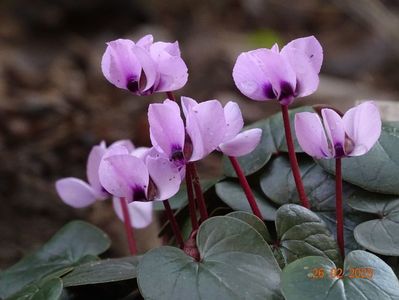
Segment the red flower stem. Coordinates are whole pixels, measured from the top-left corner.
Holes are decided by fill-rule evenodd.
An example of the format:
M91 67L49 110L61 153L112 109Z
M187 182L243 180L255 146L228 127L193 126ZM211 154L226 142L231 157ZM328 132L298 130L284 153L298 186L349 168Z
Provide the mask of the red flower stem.
M244 174L236 157L229 156L230 161L238 177L240 183L250 206L254 215L255 215L262 220L263 220L263 218L255 199L255 198L247 180Z
M125 198L121 197L122 198L119 198L123 214L123 216L125 228L126 235L129 247L130 254L132 255L136 255L137 254L136 243L134 237L134 233L132 227L131 219L130 216L127 202Z
M337 233L337 240L341 256L342 256L343 259L345 257L344 238L344 221L343 204L342 193L343 195L342 188L342 177L341 158L337 158L336 161L336 168L335 166L336 174L336 211Z
M166 92L168 99L172 100L172 101L176 102L175 96L174 96L173 92L169 91L167 92Z
M194 196L193 187L193 185L191 175L187 166L185 176L187 193L189 206L189 212L191 221L192 229L197 231L198 227L198 223L196 209L196 204Z
M173 212L170 205L169 200L165 200L163 201L162 201L165 208L165 212L168 218L172 228L176 241L179 245L182 250L184 246L184 244L183 237Z
M189 172L192 179L193 184L195 192L196 198L200 213L201 217L201 222L203 222L208 218L208 214L203 194L198 175L195 164L193 162L189 162L187 165L186 173L187 171Z
M303 206L309 209L310 207L309 201L307 198L302 181L299 167L294 147L293 141L290 124L288 109L288 105L281 104L281 107L284 125L286 141L287 143L289 157L290 163L296 186L302 206ZM311 134L313 133L308 133Z

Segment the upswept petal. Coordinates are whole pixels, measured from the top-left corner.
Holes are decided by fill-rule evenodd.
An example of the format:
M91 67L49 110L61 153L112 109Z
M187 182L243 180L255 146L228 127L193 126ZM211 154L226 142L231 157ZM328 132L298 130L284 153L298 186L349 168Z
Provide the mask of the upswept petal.
M243 127L244 123L241 111L237 103L230 101L224 106L224 114L226 122L226 130L224 138L224 142L226 142L230 140L236 136L241 130Z
M140 63L143 72L140 73L140 76L138 81L139 93L144 93L154 86L157 80L158 80L157 67L155 63L146 50L139 46L135 46L132 48L132 52L137 58ZM145 81L142 77L144 73L145 77Z
M338 113L331 109L322 109L321 112L325 129L331 144L332 150L333 155L340 157L345 155L345 132L344 123L342 119L338 114Z
M237 135L232 139L219 145L219 148L225 155L237 157L245 155L253 151L259 143L261 139L262 134L262 130L258 128L247 130L242 132Z
M380 114L378 108L373 101L367 101L347 111L343 118L347 135L351 138L354 143L354 148L352 152L347 155L351 156L356 156L363 155L371 149L380 137L382 124Z
M132 227L139 229L144 228L151 224L152 220L153 210L153 202L130 202L128 206L130 217L132 223ZM116 214L121 221L124 221L123 211L121 206L120 199L114 196L113 201L113 207Z
M174 91L179 89L183 87L187 83L188 77L188 69L183 59L179 56L173 56L165 51L160 54L158 58L157 63L159 75L159 81L155 89L157 92Z
M303 52L293 47L284 47L281 52L281 55L286 58L294 70L296 75L297 83L295 91L295 97L302 97L307 96L313 93L317 90L319 83L319 79L318 72L316 72L312 63L308 56Z
M318 158L331 158L332 154L329 149L328 144L323 125L319 117L316 113L305 112L295 114L295 130L297 139L300 145L304 152L313 157Z
M182 96L181 99L182 110L185 117L186 118L187 118L188 112L190 109L199 104L198 103L198 102L191 98L190 97Z
M89 185L91 186L96 197L96 198L101 199L106 198L107 194L104 192L99 179L98 171L101 160L106 151L106 146L102 143L99 145L97 145L92 148L90 153L88 157L86 169L87 177Z
M153 35L149 34L146 35L139 39L136 43L137 46L141 47L147 51L149 51L153 43Z
M72 207L76 208L80 208L85 207L90 205L96 201L96 196L93 190L90 185L83 181L79 179L73 177L63 178L64 179L57 180L55 185L57 192L64 203Z
M149 181L149 175L146 166L143 161L138 158L131 155L125 155L118 155L105 158L101 161L99 172L100 181L103 187L112 195L118 197L125 197L134 201L146 201L147 192Z
M132 152L135 148L134 144L129 140L127 139L123 140L120 140L116 141L109 146L108 148L112 148L116 146L124 146L130 152Z
M179 45L177 41L173 42L175 43L163 42L156 42L151 45L150 50L151 57L156 61L158 60L158 56L163 52L167 52L169 54L173 56L180 56L180 50Z
M224 111L219 101L215 100L210 100L198 104L190 109L187 116L186 125L186 130L191 139L193 146L193 152L189 160L194 161L201 159L216 149L223 140L226 129L226 121L224 115Z
M160 157L156 158L152 157L147 157L146 162L150 177L154 183L157 189L157 194L153 200L165 200L175 195L179 190L181 182L181 176L179 172L177 167L172 163L168 159Z
M145 161L145 159L151 150L153 148L145 147L139 147L135 149L130 153L130 154L136 157L141 159L141 160Z
M163 152L167 156L171 158L174 151L178 150L183 151L185 136L184 124L182 119L181 119L179 106L174 102L170 100L166 100L161 104L150 104L148 112L148 118L150 126L150 136L152 144L159 152Z
M107 43L107 47L102 59L101 65L102 71L107 80L116 86L123 89L127 89L128 80L133 79L138 80L141 71L141 67L140 63L133 53L132 50L135 46L134 42L130 40L124 39L119 39Z
M281 52L283 52L289 49L294 49L298 50L302 52L306 55L310 62L314 70L317 74L319 73L322 65L323 59L323 51L322 47L317 39L313 36L307 36L309 37L299 38L294 40L290 42L285 46L283 48Z

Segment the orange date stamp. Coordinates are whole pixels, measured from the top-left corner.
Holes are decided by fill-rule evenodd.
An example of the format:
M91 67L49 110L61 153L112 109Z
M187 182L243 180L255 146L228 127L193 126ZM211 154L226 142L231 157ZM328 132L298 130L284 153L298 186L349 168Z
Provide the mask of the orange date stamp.
M358 267L354 268L350 268L346 270L346 272L341 268L334 268L327 270L323 268L316 268L312 269L312 272L309 277L312 279L322 279L327 277L334 279L341 279L345 278L356 279L369 279L373 278L374 273L374 269L370 267Z

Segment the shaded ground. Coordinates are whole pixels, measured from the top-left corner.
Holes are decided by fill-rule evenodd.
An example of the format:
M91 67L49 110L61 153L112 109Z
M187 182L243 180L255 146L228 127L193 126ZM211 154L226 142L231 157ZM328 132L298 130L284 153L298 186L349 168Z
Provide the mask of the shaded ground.
M109 142L123 138L131 138L136 145L149 145L145 112L150 102L163 100L163 94L145 98L138 98L111 86L103 77L100 70L100 62L106 41L121 37L137 38L146 33L153 33L158 40L179 40L184 57L190 68L190 81L181 93L200 100L215 98L225 101L233 99L240 103L247 121L256 120L278 110L277 104L254 103L244 99L235 89L231 76L234 60L241 51L269 45L276 39L283 42L295 37L313 34L319 38L325 48L325 61L322 81L318 92L303 103L329 102L346 109L355 100L366 97L387 100L396 100L399 92L399 38L384 24L368 22L367 9L362 12L337 0L325 5L325 1L309 0L294 6L288 1L237 0L201 1L193 4L188 1L123 1L65 0L57 1L35 0L26 5L26 0L0 2L0 202L0 268L5 268L46 240L67 221L77 218L87 219L111 234L115 245L111 250L113 255L123 254L122 225L114 218L110 203L100 203L88 209L74 210L64 205L54 192L54 180L67 176L85 177L84 171L86 157L92 145L102 140ZM211 159L203 163L201 170L208 175L219 171L218 159ZM398 6L394 1L384 1L385 8L389 8L389 24L396 22Z

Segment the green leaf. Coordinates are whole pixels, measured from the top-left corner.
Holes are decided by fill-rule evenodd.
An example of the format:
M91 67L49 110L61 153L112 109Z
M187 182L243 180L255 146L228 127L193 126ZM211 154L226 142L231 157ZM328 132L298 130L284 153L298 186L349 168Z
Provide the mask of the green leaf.
M254 151L247 155L237 158L243 170L245 175L250 175L261 169L270 159L273 154L279 152L287 152L287 147L285 139L285 134L283 120L280 112L268 118L245 127L245 129L258 128L262 129L262 136L259 144ZM303 152L298 143L295 137L294 130L294 117L296 113L306 111L313 111L312 107L306 106L298 108L289 111L291 128L293 134L295 150L297 152ZM237 177L235 172L228 158L225 156L223 160L223 164L224 174L229 177Z
M86 259L91 258L102 253L108 249L110 245L110 241L106 234L96 227L88 223L81 221L73 221L66 225L60 230L45 244L34 253L22 259L16 264L0 274L0 297L7 297L16 292L26 285L32 282L40 279L47 275L77 264Z
M126 258L109 259L86 263L78 266L71 272L62 278L65 287L95 284L121 281L136 278L137 274L136 270L138 263L138 257L124 257Z
M226 215L240 220L248 224L254 228L257 232L261 234L264 239L269 243L271 243L272 239L268 230L264 222L254 215L250 213L242 211L235 211L228 214Z
M62 282L59 278L53 278L48 280L42 281L37 284L32 283L26 286L21 290L15 294L5 300L58 300L61 296L63 287Z
M367 249L376 253L389 256L399 256L399 198L396 196L389 196L362 192L353 194L349 201L349 205L354 209L361 211L375 214L377 218L360 224L354 229L354 237L358 243Z
M268 245L259 233L251 226L244 222L232 217L221 216L208 219L200 226L197 236L197 244L201 259L199 263L179 249L171 247L163 247L151 250L144 255L139 264L138 275L138 282L141 293L145 299L162 300L171 299L175 300L184 299L194 300L199 299L255 299L282 299L279 289L279 282L280 270Z
M399 195L399 125L395 123L383 124L382 132L379 140L369 152L362 156L346 158L342 160L342 167L343 179L366 190L386 194L392 194ZM334 160L319 160L318 163L330 173L335 173Z
M218 183L217 183L215 187L216 193L221 200L234 210L252 212L251 208L246 197L244 192L242 188L238 183L231 181L223 181ZM253 189L254 196L262 215L265 220L275 220L276 214L276 208L263 196L259 193Z
M169 202L173 210L182 208L188 204L186 185L182 185L180 189L176 195L169 199ZM203 193L204 193L214 186L221 178L216 178L212 179L208 179L200 180L201 185ZM157 210L164 210L163 202L159 201L155 201L157 202L154 202L154 209Z
M336 265L330 260L324 257L309 256L295 261L287 266L283 271L281 279L281 285L283 294L287 300L307 300L311 299L326 300L345 300L349 299L380 300L399 299L399 282L391 268L386 263L376 256L364 251L358 250L349 253L345 260L343 278L340 279L333 275L337 269ZM364 268L371 268L373 271L369 273ZM366 275L370 278L360 278L360 276L366 277ZM356 272L356 268L363 271Z
M287 264L299 258L316 255L327 257L337 263L340 263L340 254L335 240L325 224L320 217L308 209L299 205L293 204L286 204L279 208L277 212L276 225L278 244L276 248L280 251L286 265Z
M317 213L326 223L331 232L335 235L336 230L335 211L335 177L326 172L309 157L303 155L298 157L300 169L304 186L305 192L310 202L312 211ZM262 190L268 198L279 205L290 203L299 203L299 199L291 169L288 157L284 155L279 155L268 164L260 178L260 185ZM344 205L345 217L344 221L345 247L351 250L359 248L353 236L353 229L360 223L368 219L366 215L358 212L354 212L347 204L344 200ZM343 183L343 199L348 199L353 193L359 189L352 185Z

